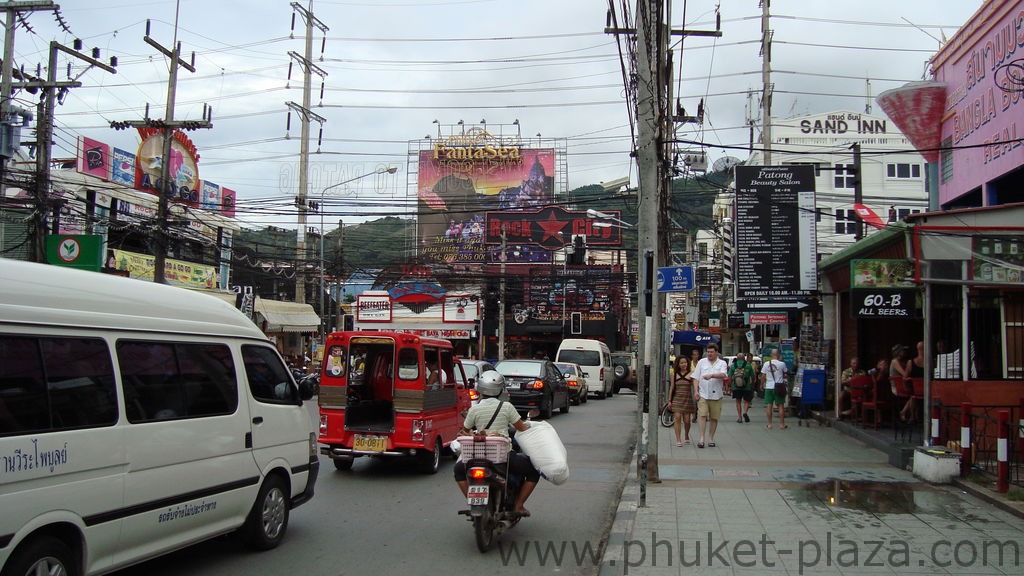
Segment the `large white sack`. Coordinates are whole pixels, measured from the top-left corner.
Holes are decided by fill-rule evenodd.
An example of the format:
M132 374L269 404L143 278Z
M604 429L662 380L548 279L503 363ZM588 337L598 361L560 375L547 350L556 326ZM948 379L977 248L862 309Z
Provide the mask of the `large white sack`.
M569 470L567 460L567 453L555 429L547 422L530 421L528 430L516 432L515 439L524 453L529 456L533 464L540 472L543 477L556 485L562 485L569 477Z

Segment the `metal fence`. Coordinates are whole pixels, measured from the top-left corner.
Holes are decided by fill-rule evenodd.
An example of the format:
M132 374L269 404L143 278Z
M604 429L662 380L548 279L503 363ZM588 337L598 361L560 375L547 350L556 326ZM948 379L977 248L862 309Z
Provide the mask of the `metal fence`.
M1024 423L1024 401L1019 405L996 406L950 405L935 404L938 414L938 429L932 431L934 443L961 453L963 457L961 471L964 476L972 471L980 471L998 478L1000 471L1000 439L1005 439L1004 456L1008 483L1024 488ZM1008 413L1007 424L1000 424L999 414L1004 411ZM965 437L964 429L965 422L970 434Z

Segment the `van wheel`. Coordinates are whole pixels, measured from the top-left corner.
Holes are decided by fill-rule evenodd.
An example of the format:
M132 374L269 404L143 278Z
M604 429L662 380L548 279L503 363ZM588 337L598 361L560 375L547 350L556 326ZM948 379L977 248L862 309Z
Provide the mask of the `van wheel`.
M606 393L603 391L595 392L597 399L605 399L606 397Z
M354 458L334 458L333 461L336 470L341 471L349 471L353 468Z
M267 476L262 484L257 497L242 529L243 540L246 546L258 550L268 550L277 547L283 539L286 532L289 518L289 496L286 482L277 475Z
M69 547L61 540L51 536L39 536L21 545L12 556L6 568L3 572L3 576L33 576L37 574L50 574L68 576L78 576L80 573L78 565L74 562L74 555Z
M439 469L441 454L443 450L443 446L440 437L435 439L433 452L421 452L416 455L419 460L418 467L420 472L426 474L435 474Z

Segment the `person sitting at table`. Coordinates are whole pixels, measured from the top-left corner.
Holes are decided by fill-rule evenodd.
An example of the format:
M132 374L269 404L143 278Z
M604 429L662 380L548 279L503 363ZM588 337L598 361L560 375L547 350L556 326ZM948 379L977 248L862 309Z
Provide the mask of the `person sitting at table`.
M859 368L859 359L853 356L850 360L850 366L841 372L840 382L841 386L840 399L840 418L847 418L856 417L856 407L852 401L851 383L854 377L859 376L866 375L865 371Z

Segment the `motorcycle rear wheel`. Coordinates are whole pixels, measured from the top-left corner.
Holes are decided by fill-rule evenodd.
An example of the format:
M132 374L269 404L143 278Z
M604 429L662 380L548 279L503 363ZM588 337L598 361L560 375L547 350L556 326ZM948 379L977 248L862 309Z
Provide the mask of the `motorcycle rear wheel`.
M493 547L495 538L495 516L493 508L489 505L483 515L474 518L473 523L476 543L478 548L481 553L485 553Z

